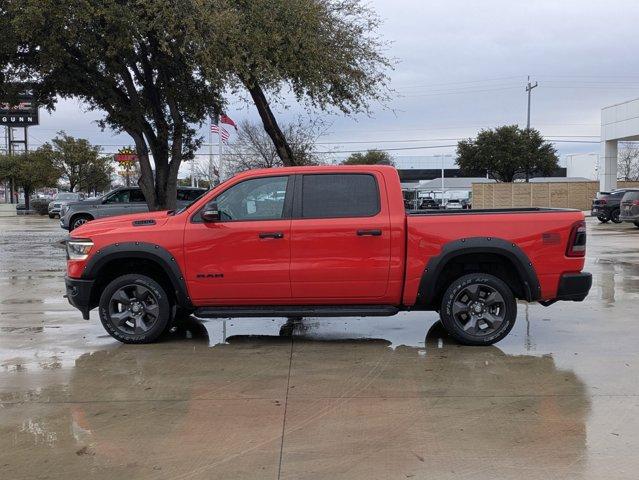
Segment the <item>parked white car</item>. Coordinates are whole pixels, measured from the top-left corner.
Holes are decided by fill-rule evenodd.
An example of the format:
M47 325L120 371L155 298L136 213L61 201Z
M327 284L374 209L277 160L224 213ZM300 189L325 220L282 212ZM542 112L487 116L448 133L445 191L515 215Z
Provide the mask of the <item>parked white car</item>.
M461 201L457 199L449 199L445 206L445 209L463 209L463 205Z

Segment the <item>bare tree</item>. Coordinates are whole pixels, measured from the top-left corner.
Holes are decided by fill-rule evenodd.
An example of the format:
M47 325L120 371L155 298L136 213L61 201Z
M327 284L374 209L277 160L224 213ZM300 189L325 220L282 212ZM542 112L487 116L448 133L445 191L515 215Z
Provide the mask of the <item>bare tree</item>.
M619 152L618 157L618 180L635 181L639 181L639 143L625 143L623 147Z
M235 174L249 169L282 167L284 165L270 136L264 129L263 124L253 123L245 120L240 123L237 137L224 155L227 173ZM306 122L300 119L295 123L283 124L282 129L292 151L297 165L313 165L323 163L323 156L314 151L317 139L324 133L324 125L319 119Z
M219 182L219 174L218 165L217 161L213 158L209 156L205 162L201 163L196 162L194 169L194 174L198 181L198 184L203 183L209 188Z

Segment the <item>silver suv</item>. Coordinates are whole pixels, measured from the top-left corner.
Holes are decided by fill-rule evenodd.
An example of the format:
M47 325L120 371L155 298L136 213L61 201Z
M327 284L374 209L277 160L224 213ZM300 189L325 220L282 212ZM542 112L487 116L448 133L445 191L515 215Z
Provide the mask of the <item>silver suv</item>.
M71 231L83 224L94 219L126 214L139 213L148 211L148 207L141 189L137 187L123 187L113 190L101 197L78 202L70 203L62 207L60 214L60 224L62 228ZM182 208L201 196L206 190L202 188L186 187L178 187L177 196L177 209Z
M83 201L85 197L84 193L64 192L60 192L55 195L53 200L48 204L48 212L49 218L53 219L56 216L60 216L60 213L63 206L69 203Z

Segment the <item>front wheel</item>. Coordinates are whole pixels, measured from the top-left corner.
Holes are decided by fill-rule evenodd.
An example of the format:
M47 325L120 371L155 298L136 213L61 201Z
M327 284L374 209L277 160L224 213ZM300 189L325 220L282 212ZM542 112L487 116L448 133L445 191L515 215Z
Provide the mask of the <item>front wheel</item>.
M92 219L93 218L88 215L77 215L71 219L70 226L70 231L74 230L79 227L92 220Z
M475 273L462 276L451 283L443 297L440 312L441 320L443 325L451 336L461 343L467 345L491 345L503 339L510 331L514 325L517 312L516 300L512 291L501 279L489 274Z
M137 275L127 274L116 278L108 284L101 294L99 305L100 318L104 327L110 335L121 342L137 344L154 342L166 329L171 315L171 307L166 292L160 284L151 278L144 275Z

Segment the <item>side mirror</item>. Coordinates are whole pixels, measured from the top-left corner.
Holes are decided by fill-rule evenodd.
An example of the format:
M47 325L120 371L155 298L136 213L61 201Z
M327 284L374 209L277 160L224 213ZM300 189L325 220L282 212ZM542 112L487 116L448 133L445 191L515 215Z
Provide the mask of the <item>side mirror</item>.
M201 214L201 218L206 222L215 222L220 220L221 216L216 202L211 202L206 204Z

